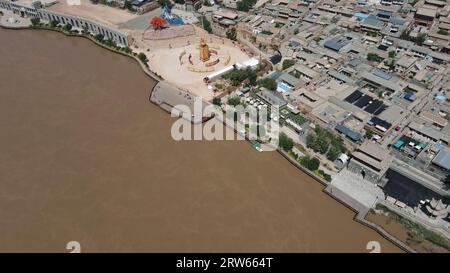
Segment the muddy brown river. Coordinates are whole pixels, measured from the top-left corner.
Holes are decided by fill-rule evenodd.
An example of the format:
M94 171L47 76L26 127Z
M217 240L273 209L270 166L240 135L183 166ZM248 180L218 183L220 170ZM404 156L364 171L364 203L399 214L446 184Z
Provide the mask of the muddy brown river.
M381 242L383 252L396 252L400 250L373 231L353 221L354 213L323 193L321 185L295 168L276 152L259 153L245 141L173 141L170 135L170 128L174 120L166 113L148 101L149 90L156 83L144 74L135 61L103 49L84 39L67 37L53 32L24 30L18 31L0 29L0 251L37 252L67 252L66 245L68 241L79 241L84 252L329 252L366 252L366 242L374 240Z

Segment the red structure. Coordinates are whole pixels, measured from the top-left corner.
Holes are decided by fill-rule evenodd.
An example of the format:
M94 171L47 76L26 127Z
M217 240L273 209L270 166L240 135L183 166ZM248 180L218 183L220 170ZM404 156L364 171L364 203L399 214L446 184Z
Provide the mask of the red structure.
M168 22L162 18L158 16L154 16L150 21L150 24L153 28L155 30L162 29Z

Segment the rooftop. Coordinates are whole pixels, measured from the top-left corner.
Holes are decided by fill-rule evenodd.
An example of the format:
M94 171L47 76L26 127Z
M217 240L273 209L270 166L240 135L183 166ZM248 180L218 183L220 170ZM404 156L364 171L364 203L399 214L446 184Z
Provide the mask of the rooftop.
M448 170L450 170L450 151L446 150L447 149L442 149L442 151L441 149L435 158L434 158L432 162L437 165Z

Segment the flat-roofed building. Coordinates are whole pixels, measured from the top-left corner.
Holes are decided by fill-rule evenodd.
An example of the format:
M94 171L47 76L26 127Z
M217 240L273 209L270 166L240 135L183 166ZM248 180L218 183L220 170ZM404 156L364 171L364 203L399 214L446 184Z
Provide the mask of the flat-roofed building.
M353 172L362 175L364 179L376 183L380 180L389 167L389 165L392 159L391 158L388 151L377 144L370 141L366 141L355 151L352 153L351 157L352 157L348 165L348 169Z
M404 54L404 55L400 57L396 62L395 60L394 71L400 73L404 73L408 71L414 64L417 60L415 57L411 57Z
M421 7L419 8L418 8L414 16L415 22L420 25L430 26L432 25L437 13L436 9Z
M446 149L441 149L439 152L432 161L432 163L448 171L450 171L450 151Z
M425 124L419 123L415 121L413 121L409 123L408 128L412 131L419 135L428 139L431 141L436 142L441 142L449 146L450 142L450 135L445 134L440 131L433 128Z
M423 2L427 5L436 7L441 8L446 7L444 6L448 3L446 1L430 0L426 0Z
M448 123L448 120L432 113L428 111L423 111L420 113L420 117L425 120L431 123L435 126L441 129L445 127Z
M319 73L318 73L315 71L304 65L300 64L295 66L292 73L298 78L299 78L305 81L305 82L309 82L319 77Z
M257 96L262 99L269 104L273 106L280 107L281 107L287 104L287 101L280 96L276 94L272 91L265 89L263 89L263 90L257 93Z
M372 85L379 87L383 87L383 88L391 93L394 93L398 91L402 90L402 88L398 83L394 81L394 78L388 78L390 79L385 78L380 75L374 73L366 72L368 71L361 73L361 76L364 80Z
M296 102L299 104L300 108L305 110L306 111L311 111L320 105L325 102L325 100L319 96L312 92L305 89L306 88L302 88L290 94L290 97L294 97Z

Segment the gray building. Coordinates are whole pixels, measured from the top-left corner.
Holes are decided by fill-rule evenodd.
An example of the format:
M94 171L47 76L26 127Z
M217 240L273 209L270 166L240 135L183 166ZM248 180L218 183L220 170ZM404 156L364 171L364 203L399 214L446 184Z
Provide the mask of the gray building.
M70 24L74 29L86 29L93 34L102 34L107 39L111 39L119 45L127 46L129 45L128 34L122 31L113 28L90 20L75 16L68 15L48 10L42 7L39 1L32 2L31 4L25 3L13 2L9 0L0 0L0 7L11 11L24 17L38 18L46 22L55 21L62 25Z
M388 151L382 148L376 144L370 141L366 141L354 152L352 153L351 158L347 167L351 171L358 174L362 174L363 178L376 184L383 176L389 167L390 161L391 163L391 158Z

